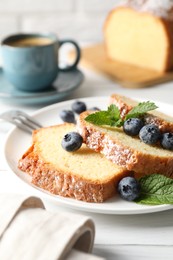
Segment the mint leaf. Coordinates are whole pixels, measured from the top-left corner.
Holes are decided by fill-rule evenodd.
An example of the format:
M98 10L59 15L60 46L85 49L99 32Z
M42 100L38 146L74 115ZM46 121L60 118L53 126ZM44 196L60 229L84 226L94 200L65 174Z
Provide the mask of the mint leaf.
M96 125L102 125L115 126L119 127L123 125L123 121L120 116L120 112L116 105L113 104L109 106L107 111L101 111L93 113L89 115L85 118L86 121L92 123Z
M89 115L84 119L88 122L91 123L92 123L96 125L111 125L112 122L109 116L109 115L108 111L100 111L98 112L93 113Z
M155 104L155 103L148 101L146 102L144 102L140 103L131 110L130 111L126 116L125 119L126 120L130 118L135 118L140 116L148 112L148 111L155 110L157 108L158 108Z
M113 120L117 121L118 120L122 117L120 117L120 112L117 106L113 104L111 104L108 108L109 117Z
M173 179L168 178L162 175L157 174L153 174L141 178L139 181L139 182L141 186L141 194L139 198L135 200L138 204L158 205L163 204L173 204Z

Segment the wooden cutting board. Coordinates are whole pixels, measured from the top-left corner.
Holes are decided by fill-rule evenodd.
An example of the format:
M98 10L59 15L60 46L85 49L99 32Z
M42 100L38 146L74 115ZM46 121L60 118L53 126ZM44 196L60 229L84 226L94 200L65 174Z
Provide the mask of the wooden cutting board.
M105 49L104 44L99 44L85 48L82 49L82 53L81 64L82 66L87 67L93 70L101 73L105 75L110 77L121 85L127 88L141 88L151 86L165 82L173 80L173 72L166 73L162 73L146 69L141 68L131 65L111 60L107 57ZM74 53L71 55L74 56Z

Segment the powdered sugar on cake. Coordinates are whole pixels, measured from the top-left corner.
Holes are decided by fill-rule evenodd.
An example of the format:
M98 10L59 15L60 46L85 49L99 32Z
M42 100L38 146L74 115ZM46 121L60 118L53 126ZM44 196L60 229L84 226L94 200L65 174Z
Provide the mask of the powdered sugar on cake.
M140 12L147 12L151 13L156 16L170 20L173 20L173 0L125 0L127 1L122 1L122 3L118 6L128 6Z
M103 150L101 151L108 159L117 164L121 166L125 167L128 165L126 164L130 165L133 163L135 163L135 157L134 159L133 154L129 149L125 147L122 150L122 145L120 145L114 142L107 136L105 136L103 140Z
M126 167L128 166L130 170L130 166L136 163L136 159L133 152L128 148L127 147L123 147L109 138L108 136L98 131L94 130L91 128L87 128L87 131L85 131L89 134L84 137L86 138L84 138L87 145L90 149L94 150L103 154L110 160L118 165L123 166L121 167ZM84 134L84 131L82 131L80 132Z

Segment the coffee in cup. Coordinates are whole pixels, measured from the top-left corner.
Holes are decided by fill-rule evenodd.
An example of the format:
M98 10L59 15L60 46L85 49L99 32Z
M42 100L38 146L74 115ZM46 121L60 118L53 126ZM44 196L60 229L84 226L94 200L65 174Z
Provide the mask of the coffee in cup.
M65 40L58 40L54 34L18 34L7 37L3 40L1 44L2 54L3 68L6 78L17 88L24 91L38 91L43 90L50 86L57 76L59 71L68 71L74 69L77 65L80 59L80 49L77 43L71 39ZM65 43L69 43L73 44L76 50L76 58L73 64L68 66L65 68L60 68L58 60L58 55L60 47Z
M52 40L49 38L45 37L41 37L37 36L39 37L32 37L24 38L20 38L15 40L7 41L7 43L6 44L10 46L19 47L27 47L42 46L47 45L52 43Z

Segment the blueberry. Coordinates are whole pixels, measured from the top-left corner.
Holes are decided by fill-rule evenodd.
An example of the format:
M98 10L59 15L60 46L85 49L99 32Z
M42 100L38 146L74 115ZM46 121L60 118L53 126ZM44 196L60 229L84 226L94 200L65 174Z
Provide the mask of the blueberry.
M122 199L123 198L124 200L131 201L132 201L138 198L140 194L140 185L139 183L135 178L131 177L125 177L119 182L118 187L118 191Z
M73 111L69 110L62 110L59 115L61 119L65 122L71 123L75 123L75 117Z
M135 136L139 134L140 129L142 128L144 124L142 120L138 118L131 118L129 119L128 119L124 122L123 129L126 134L131 136Z
M64 149L69 152L72 152L77 150L81 147L83 140L82 136L79 133L75 132L70 132L66 134L65 135L62 140L61 144Z
M161 135L159 129L156 125L152 124L148 124L148 125L143 126L140 131L139 134L139 136L141 140L142 141L147 144L154 144L160 139Z
M75 101L72 105L72 109L75 113L79 114L85 111L86 111L87 108L85 103L81 101Z
M165 133L162 135L161 142L161 146L166 149L171 150L173 150L173 133Z

